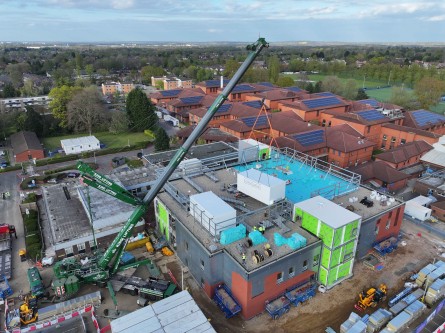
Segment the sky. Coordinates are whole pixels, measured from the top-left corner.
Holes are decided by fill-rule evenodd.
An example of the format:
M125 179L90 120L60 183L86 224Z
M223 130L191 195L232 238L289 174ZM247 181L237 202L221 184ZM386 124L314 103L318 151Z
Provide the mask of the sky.
M259 35L266 38L267 42L306 41L335 42L383 42L388 43L407 42L412 43L445 42L445 0L419 0L415 1L393 0L14 0L0 0L0 41L93 42L153 42L160 41L183 42L208 42L215 41L250 42L256 40Z

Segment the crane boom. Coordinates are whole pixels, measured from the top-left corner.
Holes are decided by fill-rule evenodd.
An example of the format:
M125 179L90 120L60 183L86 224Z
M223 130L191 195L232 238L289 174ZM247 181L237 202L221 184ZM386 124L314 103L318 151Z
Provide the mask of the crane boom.
M106 251L102 257L98 260L98 266L102 269L106 269L116 253L116 251L120 251L121 246L129 236L136 223L142 218L146 211L148 206L153 200L168 180L176 168L183 159L191 147L206 127L216 112L226 99L235 86L263 48L269 46L264 38L259 38L255 43L247 46L247 50L251 51L243 63L236 72L222 92L215 100L209 108L205 115L184 143L178 150L165 169L163 173L144 198L142 204L137 206L136 210L132 214ZM112 182L101 175L97 176L91 175L97 180ZM111 183L107 186L111 188Z

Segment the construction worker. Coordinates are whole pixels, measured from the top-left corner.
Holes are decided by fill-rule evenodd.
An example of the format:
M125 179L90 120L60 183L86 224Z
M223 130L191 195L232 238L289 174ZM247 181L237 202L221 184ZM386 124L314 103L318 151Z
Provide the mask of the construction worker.
M246 261L246 257L245 253L242 253L242 261L244 265Z
M264 226L259 226L258 230L262 233L260 234L264 234L265 230Z
M256 231L257 229L257 227L255 225L253 228L253 231Z

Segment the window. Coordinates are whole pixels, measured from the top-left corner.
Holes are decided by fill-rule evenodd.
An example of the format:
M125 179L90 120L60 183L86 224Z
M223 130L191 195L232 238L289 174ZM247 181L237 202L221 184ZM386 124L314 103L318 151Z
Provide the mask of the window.
M200 260L201 268L203 271L204 269L204 261L202 259Z
M393 136L391 139L391 142L394 143L396 142L396 137Z
M401 139L400 145L401 144L402 145L406 143L406 139Z
M367 132L369 135L371 128L371 126L368 126L367 128Z
M187 251L189 250L189 246L188 242L185 242L185 247Z
M387 140L387 136L385 133L383 136L383 141L386 141Z
M203 287L205 287L205 283L203 278L202 277L200 281L201 283L201 287L205 288Z
M283 272L279 272L277 275L277 284L279 284L283 282Z
M376 236L379 232L379 227L380 226L376 225L375 230L375 231Z
M65 251L65 256L68 257L73 256L74 252L73 254L73 249L72 247L69 247L64 249Z
M351 257L352 259L353 254L351 251L350 253L346 253L344 256L343 262L344 261L346 261L350 259Z
M89 240L89 245L91 250L94 250L95 249L95 245L93 240L91 240L90 242Z
M320 255L318 254L314 256L313 261L313 266L317 266L319 262Z
M386 225L385 229L388 230L389 229L391 224L391 220L389 218L386 223Z
M357 234L357 228L354 228L354 230L353 228L351 232L352 236L356 236Z
M81 244L77 244L77 248L79 253L85 253L85 249L86 249L85 243L79 243Z
M303 271L307 270L308 260L304 260L303 265Z
M341 151L338 151L338 156L341 156Z
M295 273L294 268L295 267L290 267L289 270L289 277L293 277Z

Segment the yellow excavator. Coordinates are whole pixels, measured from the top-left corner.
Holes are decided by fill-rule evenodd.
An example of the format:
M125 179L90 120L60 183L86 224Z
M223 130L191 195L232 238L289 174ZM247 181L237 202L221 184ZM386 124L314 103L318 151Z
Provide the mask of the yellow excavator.
M26 295L24 301L25 302L20 305L20 321L22 325L27 325L31 323L35 322L38 320L37 299L35 296L30 295Z
M387 286L384 284L379 284L381 285L377 288L373 287L366 291L362 291L359 295L359 300L355 306L354 306L357 310L362 311L366 310L368 307L372 307L372 308L376 307L378 303L385 300L386 299L387 291Z

